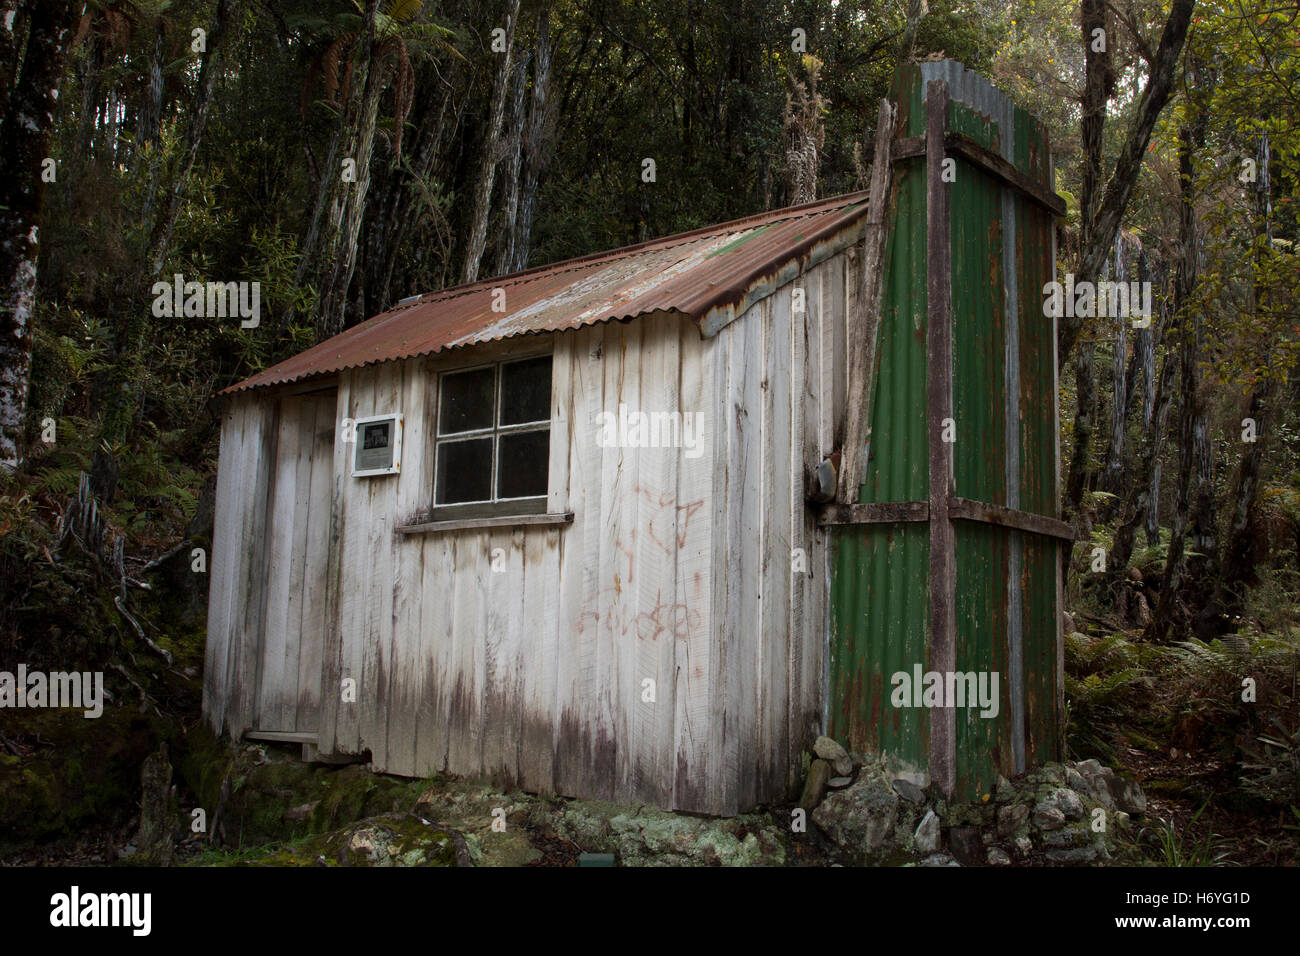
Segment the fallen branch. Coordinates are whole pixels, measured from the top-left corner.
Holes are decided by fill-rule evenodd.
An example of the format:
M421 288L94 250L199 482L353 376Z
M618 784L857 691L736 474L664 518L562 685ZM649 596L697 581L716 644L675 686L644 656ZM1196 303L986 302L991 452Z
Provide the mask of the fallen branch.
M144 713L150 705L150 700L149 696L143 687L120 665L116 663L110 663L109 668L119 674L139 692L141 700L140 709L140 713ZM161 713L155 705L153 708L156 714L161 718Z
M152 650L164 658L169 666L174 664L173 655L168 651L149 639L138 621L127 611L124 603L119 596L114 596L114 603L121 615L132 625L140 639Z
M139 573L142 575L146 574L154 568L159 566L169 560L184 549L191 542L187 539L182 541L175 547L145 564ZM141 585L145 588L149 585Z

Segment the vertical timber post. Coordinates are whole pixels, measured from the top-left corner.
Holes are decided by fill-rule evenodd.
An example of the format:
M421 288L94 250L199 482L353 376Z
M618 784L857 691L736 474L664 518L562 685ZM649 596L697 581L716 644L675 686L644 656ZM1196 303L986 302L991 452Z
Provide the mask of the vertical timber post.
M926 103L927 303L927 390L929 437L929 547L930 599L929 670L945 674L955 671L955 537L949 513L949 499L954 491L954 459L952 443L944 441L945 421L953 417L950 214L949 186L943 181L944 144L949 96L948 85L941 79L927 83ZM956 778L956 712L949 700L931 712L929 766L931 781L949 798L954 793Z

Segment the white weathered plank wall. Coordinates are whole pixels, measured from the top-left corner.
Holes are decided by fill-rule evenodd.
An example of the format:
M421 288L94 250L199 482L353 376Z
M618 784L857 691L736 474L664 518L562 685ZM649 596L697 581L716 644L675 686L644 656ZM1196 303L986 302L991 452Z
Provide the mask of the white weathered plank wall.
M799 783L801 754L820 731L825 647L827 540L804 501L807 476L831 449L842 424L845 381L843 309L854 267L843 253L828 260L758 304L721 331L712 342L716 416L727 424L719 443L711 498L714 528L724 529L716 547L713 567L715 682L721 692L713 700L714 731L726 733L716 745L726 764L724 806L734 808L783 799ZM794 290L803 290L804 310L794 311ZM808 571L795 571L795 549L801 549L800 565Z
M345 372L339 376L334 420L401 411L406 418L400 475L352 479L350 443L322 443L324 409L301 437L273 394L236 395L225 406L213 560L204 710L215 727L239 734L253 726L256 700L301 731L317 724L321 753L369 753L376 769L410 776L440 771L489 776L533 790L648 803L721 814L786 797L800 778L800 753L820 729L824 678L827 542L804 503L805 479L831 447L842 422L845 367L842 314L853 267L843 253L820 264L707 340L680 315L660 315ZM549 350L554 354L549 511L574 513L572 524L403 535L394 529L418 521L431 504L437 372ZM701 449L603 446L599 413L618 416L620 403L632 411L685 413L705 419ZM320 697L303 696L318 665ZM322 608L321 626L308 627L310 608ZM355 681L355 702L341 694L347 679ZM301 567L292 560L300 549L314 557Z

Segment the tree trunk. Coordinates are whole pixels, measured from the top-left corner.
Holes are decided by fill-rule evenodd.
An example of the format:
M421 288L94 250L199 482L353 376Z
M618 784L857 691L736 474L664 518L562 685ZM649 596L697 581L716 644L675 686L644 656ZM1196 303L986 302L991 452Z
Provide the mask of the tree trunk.
M1158 494L1158 468L1160 455L1164 442L1165 428L1172 391L1170 384L1179 364L1177 354L1172 352L1162 365L1154 401L1159 408L1156 429L1148 427L1146 440L1133 479L1128 486L1121 512L1122 518L1116 532L1111 554L1108 559L1107 569L1112 581L1112 592L1117 594L1116 587L1122 580L1133 553L1137 530L1151 512L1151 497Z
M1076 361L1076 386L1077 404L1074 431L1074 446L1069 466L1066 484L1066 515L1071 516L1079 515L1086 488L1090 450L1093 432L1095 428L1097 403L1095 361L1095 346L1089 340L1080 347ZM1067 573L1073 548L1062 548L1062 557L1064 564L1063 573ZM1082 536L1088 529L1080 526L1075 529ZM1086 542L1086 536L1079 539Z
M1179 471L1176 483L1176 501L1169 548L1158 603L1147 631L1149 637L1158 642L1165 639L1173 622L1183 575L1184 539L1192 523L1192 475L1197 463L1196 434L1199 422L1203 428L1204 410L1199 390L1198 362L1201 319L1198 312L1189 307L1198 272L1198 237L1195 213L1195 190L1193 152L1204 133L1205 117L1202 111L1195 121L1196 128L1182 126L1179 133L1180 208L1181 253L1175 285L1174 313L1182 334L1180 366L1181 394Z
M310 224L300 252L294 283L299 290L312 285L317 295L312 317L317 342L341 331L347 289L334 291L341 278L335 256L346 251L351 205L358 198L363 201L369 186L370 156L373 145L374 119L366 120L371 103L377 108L382 85L372 83L372 71L382 69L376 59L375 24L379 0L368 0L359 44L362 54L360 66L353 74L348 95L336 119L326 160L322 168ZM343 166L345 160L353 160L355 180L344 181ZM291 310L284 315L280 326L291 325L297 315ZM355 264L355 236L352 263L346 267L349 280Z
M1117 162L1100 200L1085 207L1081 194L1081 249L1075 281L1094 281L1100 273L1138 180L1149 141L1158 119L1172 92L1175 72L1185 40L1195 0L1173 0L1157 51L1149 67L1148 76ZM1058 355L1063 367L1083 328L1082 317L1064 317L1059 328ZM1084 155L1089 155L1089 134L1100 138L1100 128L1094 132L1085 127ZM1091 95L1093 78L1085 77L1085 102ZM1085 49L1091 52L1091 31L1085 27ZM1085 7L1104 7L1100 0L1085 0ZM1087 119L1089 106L1086 101L1084 112ZM1095 208L1095 215L1089 215L1088 208ZM1105 47L1110 50L1113 42L1108 42ZM1085 69L1090 69L1086 58Z
M184 149L174 178L161 199L161 207L152 228L146 257L139 274L138 287L129 291L124 324L117 339L115 361L107 376L104 407L91 473L93 491L104 504L111 504L115 496L118 477L116 450L129 436L136 412L138 385L142 378L142 352L147 325L144 289L161 274L171 249L171 237L199 152L221 71L220 62L230 38L242 24L248 0L218 0L215 20L209 33L189 118Z
M548 7L539 14L532 90L524 148L523 180L520 190L519 208L515 223L514 258L510 272L527 268L531 248L532 228L536 198L541 176L549 157L553 134L555 107L554 101L550 96L554 47L550 34L550 12Z
M374 138L381 95L386 85L387 68L372 30L358 125L353 142L355 146L351 154L356 160L356 180L344 194L343 212L332 244L321 248L325 270L317 309L316 326L317 340L321 341L341 332L345 326L347 297L355 269L359 236L370 180Z
M0 436L0 468L13 469L21 463L31 357L32 321L37 277L37 259L46 185L42 175L54 128L54 112L72 30L79 4L43 0L31 9L23 61L9 94L0 135L0 296ZM16 10L10 8L0 31L12 47Z
M1111 414L1109 439L1102 471L1101 487L1108 493L1118 495L1123 492L1126 429L1130 391L1127 375L1128 370L1127 337L1129 318L1120 316L1115 319L1113 337ZM1115 281L1122 284L1127 281L1123 233L1116 236L1115 267ZM1114 507L1107 505L1102 512L1108 517L1114 514Z
M1268 405L1272 389L1270 382L1253 389L1246 414L1255 424L1255 441L1246 446L1239 463L1233 487L1232 508L1223 555L1218 602L1226 624L1242 610L1245 586L1255 582L1257 545L1252 520L1257 506L1261 472L1267 445L1269 409Z
M499 60L495 75L490 113L484 140L480 167L473 194L470 227L465 249L464 264L461 275L462 284L477 280L481 261L485 249L491 199L499 154L501 136L510 81L515 30L521 0L506 0L505 52L494 54Z
M505 197L497 249L497 258L493 275L502 275L511 273L513 264L521 184L522 152L525 118L525 95L527 83L529 56L525 55L516 60L512 90L509 128L510 132L504 158L506 163L504 189Z

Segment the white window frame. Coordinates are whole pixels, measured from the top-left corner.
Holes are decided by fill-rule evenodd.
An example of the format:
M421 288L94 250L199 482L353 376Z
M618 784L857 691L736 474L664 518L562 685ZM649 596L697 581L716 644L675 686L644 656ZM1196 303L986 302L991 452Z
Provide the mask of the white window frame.
M400 473L402 449L403 417L402 413L389 413L352 419L352 449L351 460L353 477L364 477L396 474ZM392 447L393 456L391 465L387 468L375 469L357 469L357 457L362 448L362 429L365 424L390 421L394 423Z

